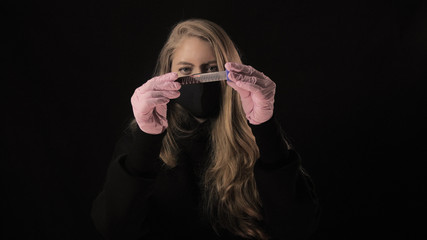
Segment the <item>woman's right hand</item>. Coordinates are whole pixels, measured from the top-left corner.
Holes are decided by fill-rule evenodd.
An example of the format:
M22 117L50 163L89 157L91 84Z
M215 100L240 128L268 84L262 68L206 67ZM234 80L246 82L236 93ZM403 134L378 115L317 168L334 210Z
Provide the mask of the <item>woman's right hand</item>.
M137 88L131 98L132 109L137 123L140 129L145 132L151 134L159 134L165 131L168 125L166 114L167 114L167 103L172 99L178 98L180 95L179 89L181 88L181 84L175 81L178 77L177 73L173 72L158 76L149 80L141 86Z

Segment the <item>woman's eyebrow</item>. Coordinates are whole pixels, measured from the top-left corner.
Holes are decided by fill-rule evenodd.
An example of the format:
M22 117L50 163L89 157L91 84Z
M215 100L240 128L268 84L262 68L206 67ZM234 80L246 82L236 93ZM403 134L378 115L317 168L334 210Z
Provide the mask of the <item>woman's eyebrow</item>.
M181 61L176 64L181 65L189 65L194 66L194 64L188 62L182 61Z
M194 64L188 62L182 61L181 61L176 64L178 65L189 65L194 66ZM213 60L206 63L201 64L203 65L215 64L218 62L215 60Z
M211 61L210 61L204 64L205 65L211 64L215 64L218 62L215 60Z

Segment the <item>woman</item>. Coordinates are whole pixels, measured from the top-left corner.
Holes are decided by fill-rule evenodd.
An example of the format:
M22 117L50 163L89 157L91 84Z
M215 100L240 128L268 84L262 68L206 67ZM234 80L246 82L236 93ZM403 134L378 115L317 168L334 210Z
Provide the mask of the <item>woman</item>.
M131 100L135 120L117 144L103 190L94 201L92 216L98 231L108 239L304 239L309 237L317 222L318 206L309 177L302 169L298 156L285 139L274 116L275 83L262 73L249 66L242 64L235 46L221 27L207 20L191 19L179 23L174 27L160 53L154 77L135 90ZM213 72L228 70L227 81L198 84L182 85L177 81L178 77L199 73Z

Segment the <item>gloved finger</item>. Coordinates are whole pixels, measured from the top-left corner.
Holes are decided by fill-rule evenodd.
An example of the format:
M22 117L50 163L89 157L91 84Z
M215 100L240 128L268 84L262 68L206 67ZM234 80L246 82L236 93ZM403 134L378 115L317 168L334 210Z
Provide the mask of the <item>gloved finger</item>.
M173 82L178 78L178 74L174 72L173 72L162 75L154 77L149 80L138 88L139 89L144 92L151 89L155 88L157 86L162 86L160 85L164 82ZM170 85L170 87L177 87L179 83L175 84Z
M169 103L170 99L165 97L158 97L154 98L149 98L145 99L145 104L147 111L152 111L152 109L158 106L163 105L167 105L165 104Z
M174 99L179 97L180 96L180 92L178 91L150 91L144 94L146 98L163 98Z
M167 110L167 106L166 104L162 104L157 106L156 105L156 109L155 107L157 113L158 113L160 119L161 119L167 122L166 116Z
M250 83L255 84L259 81L256 77L242 74L240 73L236 73L230 72L229 75L228 75L231 80L235 82L241 81Z
M151 79L150 81L157 82L171 81L175 81L178 77L178 74L175 72L169 72L171 73L162 74L164 75L157 76Z
M146 92L152 90L178 90L181 88L181 84L177 82L174 82L174 80L163 80L167 78L165 78L163 79L158 77L154 77L156 78L151 79L137 89L139 89L139 91ZM175 79L173 78L168 78L171 79ZM163 77L163 74L162 76L159 77Z
M229 81L227 81L227 84L239 93L241 97L247 97L250 93L247 91L237 86L235 82Z
M262 87L250 82L239 81L235 83L237 84L236 85L241 88L252 93L256 93L260 91L262 91L263 88Z
M233 82L238 81L234 78L236 77L232 75L232 72L228 71L227 72L227 84L229 82Z
M276 86L276 85L270 78L266 77L262 79L254 76L245 75L243 74L230 72L228 76L229 76L229 78L236 82L240 81L253 84L257 84L256 85L261 87L261 89L268 89L266 90L277 87Z
M141 87L136 89L132 97L132 99L136 100L137 101L144 101L144 98L151 97L162 97L175 98L179 97L180 93L178 90L174 90L166 91L165 90L159 91L144 88L144 86Z
M242 74L256 77L262 79L267 77L261 72L260 72L251 66L237 63L231 62L229 62L225 64L225 68L231 72L241 73Z
M168 126L167 120L168 119L161 114L160 114L155 111L151 111L153 112L146 113L142 113L138 115L137 114L138 118L137 122L140 124L140 128L141 127L147 131L151 131L154 130L157 132L161 132L162 128Z
M169 90L179 90L181 88L181 84L177 82L172 82L166 81L168 82L159 82L155 84L152 85L152 90L160 91Z
M167 109L166 105L158 105L153 112L153 118L155 118L158 120L155 122L160 122L163 124L161 125L167 126L167 119L166 115Z
M229 80L231 81L227 81L227 84L234 89L234 90L239 91L240 89L236 84L234 81L236 80Z

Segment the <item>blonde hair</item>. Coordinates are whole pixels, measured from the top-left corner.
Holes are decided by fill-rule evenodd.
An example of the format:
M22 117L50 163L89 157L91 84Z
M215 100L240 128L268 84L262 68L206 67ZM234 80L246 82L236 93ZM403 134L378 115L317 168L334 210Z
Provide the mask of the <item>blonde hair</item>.
M253 239L267 239L267 235L260 225L262 221L261 203L254 176L254 165L259 156L259 150L245 116L238 93L222 81L221 85L222 101L219 116L211 121L210 140L210 160L202 177L202 183L204 195L203 200L204 211L209 218L213 229L218 232L219 228L226 229L238 236ZM241 63L241 59L235 46L229 37L221 27L211 21L200 19L190 19L176 24L170 34L159 55L154 75L160 75L170 72L174 52L183 38L188 37L197 37L210 43L214 51L219 71L223 71L226 62L234 62ZM179 149L176 139L183 136L191 136L194 131L186 122L191 120L189 116L178 104L168 104L168 128L164 137L160 157L165 164L170 167L176 166Z

